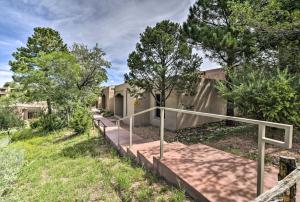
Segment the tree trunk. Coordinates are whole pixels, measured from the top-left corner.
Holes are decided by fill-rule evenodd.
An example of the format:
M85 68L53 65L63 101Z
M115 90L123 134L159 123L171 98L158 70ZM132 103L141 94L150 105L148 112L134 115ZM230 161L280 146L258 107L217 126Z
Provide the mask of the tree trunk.
M227 104L226 115L229 116L234 116L234 100L232 98L228 98L227 100ZM230 91L232 90L231 85L230 85L232 81L231 80L228 74L225 72L226 73L225 77L226 81L227 81L226 86ZM228 120L227 119L225 123L227 127L228 126L233 126L235 125L234 121ZM226 68L230 69L231 68L232 68L234 59L230 60L229 61Z
M228 98L227 100L227 104L226 115L229 116L234 116L234 100L232 98ZM227 88L231 91L232 90L230 84L231 83L230 78L229 79L227 75L226 74L226 79L228 83L226 84ZM232 126L234 125L234 121L228 120L226 120L226 125L228 126Z
M48 114L52 114L52 110L51 101L48 97L47 102Z

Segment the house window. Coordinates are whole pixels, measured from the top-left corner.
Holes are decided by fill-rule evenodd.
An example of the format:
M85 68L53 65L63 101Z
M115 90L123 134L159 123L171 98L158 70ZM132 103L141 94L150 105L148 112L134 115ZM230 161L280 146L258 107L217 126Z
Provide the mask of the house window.
M161 98L160 94L156 94L156 106L159 107L160 107L160 102ZM155 114L156 117L160 117L160 109L156 109Z

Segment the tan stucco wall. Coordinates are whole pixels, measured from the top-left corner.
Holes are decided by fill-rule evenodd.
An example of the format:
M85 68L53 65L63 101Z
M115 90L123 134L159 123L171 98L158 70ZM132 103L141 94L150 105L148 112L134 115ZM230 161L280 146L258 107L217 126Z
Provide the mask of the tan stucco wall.
M208 79L201 79L198 84L197 91L195 96L190 96L183 94L179 94L175 92L172 93L166 102L166 107L174 108L179 109L184 109L188 110L205 112L217 114L226 114L226 101L219 96L215 87L215 81ZM218 119L213 119L205 117L166 111L165 116L165 128L172 130L176 130L182 128L190 127L194 127L205 123L218 121ZM150 122L152 125L159 126L160 124L160 118L155 116L155 112L154 111L150 113ZM150 102L150 107L155 107L155 99L151 95Z
M217 81L208 79L203 79L198 83L197 91L195 96L189 96L182 94L179 97L179 104L177 108L190 110L217 114L221 114L226 115L226 102L218 93L215 87ZM201 116L191 115L181 113L177 113L177 129L189 127L193 127L198 126L204 123L213 122L219 121L219 119L210 118Z
M172 130L175 130L176 128L176 112L165 111L165 128ZM172 92L166 102L166 107L175 108L177 108L178 104L178 96L176 92ZM156 113L155 111L151 111L150 116L150 121L151 125L158 126L160 126L160 118L158 117L156 117ZM153 96L151 94L150 99L150 107L154 107L156 106L156 102Z
M105 103L105 110L109 111L114 112L114 88L113 86L111 87L106 87L106 88L102 90L102 94L100 98L101 102L100 106L102 109L103 103L104 101ZM104 99L105 97L105 101Z
M147 109L149 109L150 105L150 94L148 93L144 93L144 95L139 99L135 99L134 104L134 113L137 113L143 111ZM148 125L150 124L150 113L148 112L137 116L136 117L134 120L134 122L135 126Z
M218 95L217 89L215 87L216 80L208 78L210 77L217 77L217 80L223 80L223 70L216 69L218 70L213 70L206 73L199 82L195 96L191 96L183 94L179 94L175 90L166 101L166 107L181 109L219 114L226 114L226 101ZM123 96L123 104L122 102L123 112L122 117L129 116L133 114L147 109L156 106L155 98L149 93L145 93L143 97L138 99L132 97L128 91L129 85L127 84L122 84L114 87L113 94L110 90L110 100L106 101L108 107L109 105L116 116L115 110L120 106L116 106L116 104L121 105L114 100L115 96L119 94ZM210 118L185 114L166 111L165 114L165 128L172 130L189 127L194 127L209 122L214 122L219 120ZM155 111L151 111L151 112L140 115L134 118L134 126L145 125L149 125L160 126L160 118L155 116ZM129 119L127 119L122 122L129 124ZM108 95L107 87L105 93Z
M115 86L115 90L114 95L115 98L114 103L115 115L121 117L127 116L128 105L127 102L127 84L120 84L122 85ZM117 100L117 95L121 95L123 99L122 102L122 103ZM122 108L123 113L121 114L123 115L120 115L119 110Z
M128 90L131 87L127 84L122 84L115 87L115 93L114 91L115 96L119 94L123 96L123 117L132 115L135 113L145 110L149 108L149 94L146 94L142 97L138 99L131 96ZM133 121L135 127L136 126L145 125L149 124L149 113L146 113L135 117ZM129 124L130 119L126 119L123 121L125 124ZM116 109L118 108L120 103L115 102L114 104ZM114 114L118 116L116 113Z

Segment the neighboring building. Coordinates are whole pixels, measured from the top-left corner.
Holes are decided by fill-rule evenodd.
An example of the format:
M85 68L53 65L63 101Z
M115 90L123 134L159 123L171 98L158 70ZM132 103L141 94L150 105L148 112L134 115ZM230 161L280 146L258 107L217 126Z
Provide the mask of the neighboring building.
M0 87L0 97L4 96L8 96L9 94L13 89L9 87Z
M150 95L147 93L142 96L142 97L138 98L132 97L129 92L128 89L131 87L126 83L116 86L115 85L114 100L114 113L116 117L122 117L129 116L138 112L148 109L150 105ZM149 113L145 113L145 114L140 115L134 119L134 124L135 126L144 125L149 125L150 121ZM124 122L129 124L129 119L125 119Z
M98 108L105 109L107 111L114 112L114 86L104 88L101 92L101 96L99 97L97 105L98 105Z
M32 103L20 103L16 104L13 106L16 110L19 115L20 113L21 118L24 120L29 120L35 118L37 118L39 114L40 113L47 110L46 109L47 107L46 102L36 102Z
M194 96L187 95L173 91L166 102L166 107L189 110L220 114L226 114L226 101L218 95L217 89L215 88L216 80L225 80L225 75L223 69L215 69L201 72L201 78L199 82ZM140 98L135 98L131 96L127 90L131 87L126 83L114 87L114 99L110 99L114 106L114 113L116 117L122 117L129 116L133 114L159 105L150 93L146 93ZM165 128L172 130L189 127L193 127L209 122L214 122L219 120L210 118L173 112L165 111ZM145 125L151 125L160 126L160 110L156 110L137 116L134 120L134 126ZM124 123L129 124L129 119L125 119ZM158 101L161 94L156 94ZM107 105L106 99L102 105L102 106Z

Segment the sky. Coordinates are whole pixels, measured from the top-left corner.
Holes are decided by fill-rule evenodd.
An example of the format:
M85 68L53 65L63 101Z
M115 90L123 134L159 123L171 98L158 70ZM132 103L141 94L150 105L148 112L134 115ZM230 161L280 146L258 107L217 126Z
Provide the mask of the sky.
M27 38L33 34L33 27L50 27L58 31L61 35L64 41L70 47L74 42L87 44L91 49L97 43L106 53L106 59L112 63L111 67L108 71L108 81L103 85L115 85L123 83L124 79L123 75L129 71L127 64L127 60L129 53L133 51L137 42L139 41L139 34L143 32L147 26L153 26L158 22L166 19L181 23L185 21L187 17L189 7L193 4L195 0L0 0L0 87L6 82L12 80L12 73L7 62L12 59L11 55L18 47L26 45ZM218 65L208 60L200 53L204 60L201 69L204 70L218 67Z

